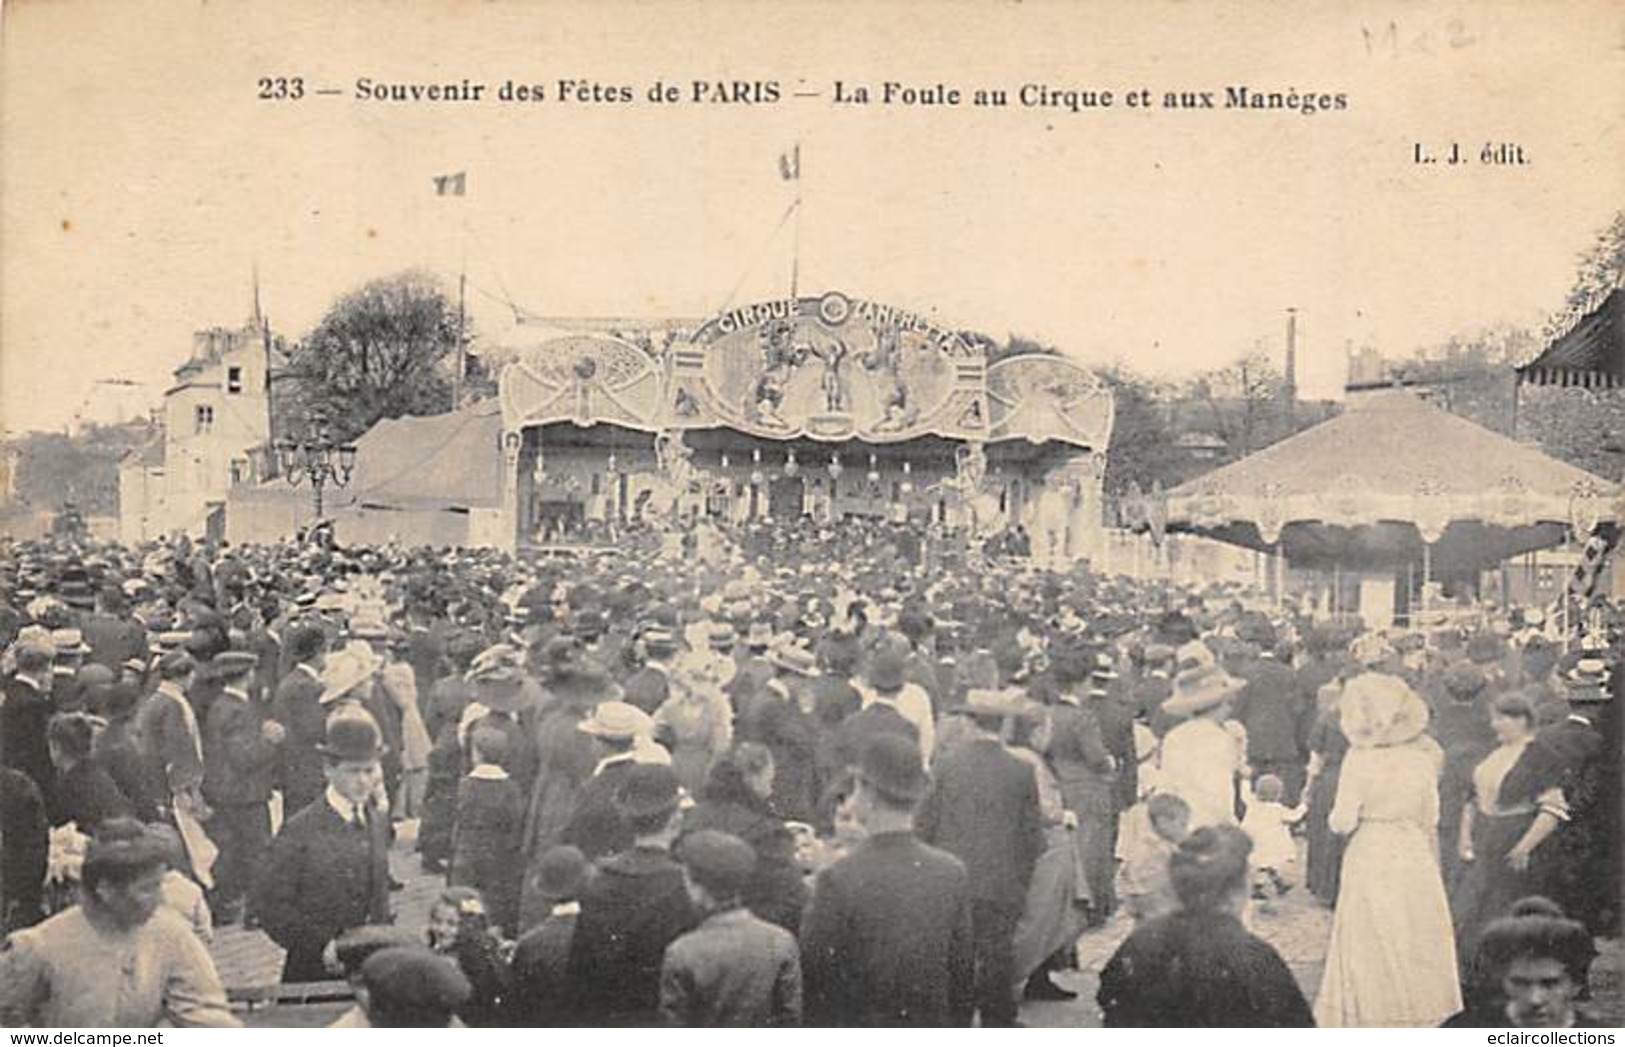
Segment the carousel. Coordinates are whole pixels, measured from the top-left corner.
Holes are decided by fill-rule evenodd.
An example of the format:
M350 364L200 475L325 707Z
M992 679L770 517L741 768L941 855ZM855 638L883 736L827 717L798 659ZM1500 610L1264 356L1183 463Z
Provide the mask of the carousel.
M636 519L658 526L702 517L736 522L807 517L834 525L856 518L885 519L972 533L1025 525L1037 556L1061 562L1091 555L1101 537L1101 487L1113 416L1112 393L1094 375L1059 355L1021 354L990 361L987 345L918 313L832 292L729 309L692 331L668 328L654 334L570 333L521 350L501 374L504 533L517 546L543 544L576 533L605 533Z
M1442 611L1454 602L1480 596L1485 575L1509 559L1530 551L1572 545L1584 548L1584 562L1598 559L1618 518L1618 486L1445 411L1404 390L1392 388L1351 398L1342 414L1168 492L1160 511L1168 530L1198 533L1271 555L1276 594L1283 592L1285 569L1295 567L1324 609L1336 613L1357 613L1380 625Z

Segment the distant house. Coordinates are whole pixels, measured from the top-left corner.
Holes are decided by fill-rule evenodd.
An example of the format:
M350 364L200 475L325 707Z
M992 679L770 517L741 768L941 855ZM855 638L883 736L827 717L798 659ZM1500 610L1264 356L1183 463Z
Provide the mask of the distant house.
M179 531L195 535L213 528L217 534L229 490L266 479L270 457L265 450L271 443L270 378L285 363L284 348L257 307L240 328L215 327L195 332L191 356L173 372L174 382L164 393L161 435L150 444L127 455L120 466L120 537L129 543Z

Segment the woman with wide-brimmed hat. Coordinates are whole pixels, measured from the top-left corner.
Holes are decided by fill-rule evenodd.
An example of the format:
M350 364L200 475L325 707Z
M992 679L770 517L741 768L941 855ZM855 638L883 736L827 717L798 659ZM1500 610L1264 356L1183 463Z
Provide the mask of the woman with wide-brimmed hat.
M1328 821L1332 831L1349 836L1325 970L1315 1009L1318 1025L1335 1027L1434 1026L1461 1009L1454 938L1436 850L1441 750L1426 734L1429 708L1401 678L1381 673L1364 673L1346 682L1341 699L1340 721L1353 747L1343 762L1336 801Z
M1161 790L1182 797L1190 808L1190 825L1193 830L1207 825L1235 825L1235 782L1245 766L1245 735L1238 725L1227 723L1237 695L1247 684L1212 663L1192 665L1175 676L1172 695L1162 704L1163 713L1183 720L1167 732L1162 744L1159 773Z

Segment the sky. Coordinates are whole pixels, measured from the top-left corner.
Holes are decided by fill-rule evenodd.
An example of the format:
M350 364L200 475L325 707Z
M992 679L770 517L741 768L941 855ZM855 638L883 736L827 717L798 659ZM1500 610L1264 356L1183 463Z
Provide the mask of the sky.
M523 345L541 336L513 315L706 317L724 306L786 295L794 257L802 293L834 290L910 308L971 330L1039 338L1092 365L1118 361L1167 378L1221 365L1256 347L1281 358L1287 307L1298 309L1300 389L1311 397L1337 394L1349 345L1399 355L1499 323L1538 326L1562 305L1580 254L1625 201L1625 6L1604 2L1437 4L1044 3L836 4L414 2L277 4L20 0L0 20L0 429L60 428L103 380L144 382L155 400L199 327L240 324L250 312L253 276L277 332L300 338L344 291L408 267L467 277L473 327L486 345ZM1348 109L1327 113L1129 109L1125 92L1226 89L1345 93ZM777 79L784 97L775 105L653 104L641 100L651 83ZM638 103L497 103L489 97L508 79L554 89L561 78L633 87ZM352 98L360 77L391 83L486 82L487 102L409 105ZM961 106L835 105L834 82L959 87ZM1416 165L1415 144L1442 155L1454 141L1475 159L1486 142L1521 145L1528 165ZM1019 105L1020 86L1115 92L1107 111ZM297 102L256 99L259 77L303 76L308 94ZM436 197L434 176L466 171L466 196ZM968 105L976 87L1007 88L1006 108ZM782 181L777 157L799 142L801 180ZM799 215L779 225L799 192Z

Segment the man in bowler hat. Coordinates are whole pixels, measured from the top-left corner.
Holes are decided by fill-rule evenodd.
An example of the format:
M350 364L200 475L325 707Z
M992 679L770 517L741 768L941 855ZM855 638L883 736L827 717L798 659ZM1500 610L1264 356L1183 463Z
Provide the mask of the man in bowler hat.
M250 696L246 688L258 658L251 652L230 650L218 654L211 663L222 690L207 712L203 734L203 796L213 812L206 826L219 849L211 907L218 925L235 924L242 916L242 906L271 835L269 804L279 746L285 733L281 725L268 718L262 704Z
M974 999L974 964L969 877L962 861L919 840L913 832L914 809L930 788L917 746L910 739L887 733L869 740L860 759L858 784L850 803L868 835L849 855L819 873L802 925L801 942L807 1022L827 1026L932 1026L969 1025Z
M283 978L286 983L326 979L321 953L328 942L352 927L390 922L386 823L371 801L381 776L381 744L377 725L361 717L338 717L329 722L322 751L328 785L322 797L293 816L273 842L266 866L258 881L253 909L266 933L288 952Z

